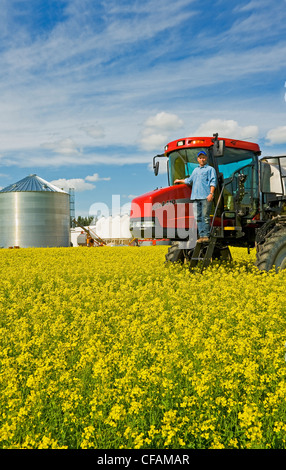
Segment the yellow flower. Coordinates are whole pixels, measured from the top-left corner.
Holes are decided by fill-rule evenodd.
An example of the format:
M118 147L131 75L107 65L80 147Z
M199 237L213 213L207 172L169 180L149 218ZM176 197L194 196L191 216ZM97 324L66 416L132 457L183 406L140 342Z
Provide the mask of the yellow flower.
M286 394L285 344L286 340L285 291L286 270L279 273L261 273L252 264L256 253L252 249L249 257L244 249L232 248L233 263L214 263L202 275L199 270L191 274L187 265L165 265L166 246L150 247L105 247L86 250L74 248L60 248L1 250L0 317L0 448L221 448L286 448L285 404Z

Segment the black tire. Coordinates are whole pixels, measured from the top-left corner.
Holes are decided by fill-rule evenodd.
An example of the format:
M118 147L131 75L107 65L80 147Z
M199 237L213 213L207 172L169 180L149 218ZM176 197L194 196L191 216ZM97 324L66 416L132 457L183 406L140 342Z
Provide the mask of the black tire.
M179 248L179 242L173 242L171 246L168 250L168 252L165 256L166 262L170 262L175 263L175 262L184 263L185 259L185 254L184 250Z
M223 247L216 247L214 248L213 259L216 259L222 261L232 261L232 256L229 247L225 246Z
M264 244L259 246L259 250L257 250L256 257L256 261L255 265L261 270L268 271L275 267L276 272L286 268L286 228L283 228L275 232L265 240Z
M166 262L170 262L174 263L177 262L182 263L190 261L192 255L193 249L189 250L179 249L179 242L173 242L167 253L165 257ZM230 252L229 247L215 247L213 255L213 258L221 261L225 260L226 261L231 261L232 257ZM206 248L204 246L204 251ZM203 253L200 254L203 255Z

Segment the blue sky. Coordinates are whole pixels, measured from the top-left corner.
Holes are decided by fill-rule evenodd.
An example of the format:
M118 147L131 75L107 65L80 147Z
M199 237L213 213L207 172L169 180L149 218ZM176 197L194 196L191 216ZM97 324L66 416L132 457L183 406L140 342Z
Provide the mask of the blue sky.
M162 173L156 178L151 170L152 156L163 152L164 145L172 140L186 136L211 135L216 131L221 136L258 142L264 155L286 154L286 0L249 0L234 2L223 0L70 0L0 0L0 186L4 187L34 173L64 188L75 187L76 215L88 215L99 202L112 209L112 194L125 210L133 197L168 183L166 174Z

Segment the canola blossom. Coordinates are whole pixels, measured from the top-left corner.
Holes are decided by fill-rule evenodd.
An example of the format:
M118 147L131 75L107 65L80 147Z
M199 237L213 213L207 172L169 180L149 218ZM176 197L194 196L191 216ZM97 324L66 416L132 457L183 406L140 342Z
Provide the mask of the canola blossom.
M286 330L286 272L262 272L253 266L254 250L248 255L245 249L232 248L233 261L213 264L201 274L199 270L190 273L186 265L164 264L166 246L151 247L49 248L1 250L0 313L0 447L28 449L58 448L99 449L181 449L286 448L286 371L285 352Z

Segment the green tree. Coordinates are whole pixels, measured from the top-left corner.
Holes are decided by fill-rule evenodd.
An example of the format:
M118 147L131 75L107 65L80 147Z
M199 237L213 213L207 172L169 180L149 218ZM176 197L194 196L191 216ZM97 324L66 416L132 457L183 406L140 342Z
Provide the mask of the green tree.
M76 220L77 220L78 224L82 225L83 226L95 225L97 218L96 218L92 216L82 217L84 216L78 216Z

